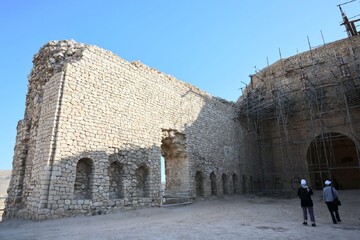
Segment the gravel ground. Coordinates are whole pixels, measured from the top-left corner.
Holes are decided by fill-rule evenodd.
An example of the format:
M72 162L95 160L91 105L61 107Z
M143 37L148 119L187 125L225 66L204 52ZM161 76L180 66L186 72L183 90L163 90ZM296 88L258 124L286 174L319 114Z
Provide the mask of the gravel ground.
M156 239L225 239L314 239L318 240L341 239L359 239L360 231L360 190L346 190L339 191L342 204L339 211L343 221L336 225L332 223L331 218L326 206L321 198L321 191L315 191L313 199L317 227L302 226L302 212L299 198L285 199L250 196L227 196L223 198L208 200L196 201L190 205L132 210L125 211L112 214L87 217L83 216L38 222L19 220L8 220L0 223L0 239L37 239L41 240L50 239L143 239L151 240Z

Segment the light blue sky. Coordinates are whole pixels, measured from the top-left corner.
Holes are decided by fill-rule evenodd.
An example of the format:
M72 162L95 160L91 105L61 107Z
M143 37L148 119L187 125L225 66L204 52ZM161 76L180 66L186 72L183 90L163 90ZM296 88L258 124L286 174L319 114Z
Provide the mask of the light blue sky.
M337 5L346 1L324 0L170 0L63 0L59 1L31 0L0 0L0 46L1 51L0 62L1 87L0 92L0 169L11 169L17 121L23 118L24 114L27 89L27 78L32 66L32 57L44 44L51 40L71 39L91 45L95 45L113 52L128 61L138 60L151 67L155 68L180 80L190 83L212 95L235 101L240 96L242 88L256 68L261 69L267 65L267 58L270 64L279 59L279 47L283 58L308 50L308 36L313 47L323 44L321 30L326 43L347 37L344 28L340 27L341 17ZM359 1L342 6L350 18L360 12Z

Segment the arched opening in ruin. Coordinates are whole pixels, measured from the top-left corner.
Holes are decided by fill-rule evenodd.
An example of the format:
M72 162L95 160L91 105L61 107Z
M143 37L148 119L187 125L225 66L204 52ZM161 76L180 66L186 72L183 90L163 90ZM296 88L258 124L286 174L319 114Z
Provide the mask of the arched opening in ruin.
M189 188L189 180L188 159L186 153L186 140L185 135L175 130L163 130L162 142L161 147L162 157L164 158L165 172L165 191L170 192L187 192Z
M254 185L253 176L250 176L249 179L249 185L250 183L249 189L250 193L254 194Z
M201 171L197 171L195 176L195 180L196 188L195 186L196 192L196 197L203 197L204 195L203 178L202 172Z
M225 195L229 194L228 188L229 184L228 177L225 173L223 174L222 175L222 180L223 194Z
M91 199L92 193L93 166L93 162L91 159L87 158L83 158L78 161L76 168L76 177L74 187L74 193L75 199Z
M211 195L217 196L217 185L216 176L214 172L211 172L210 177L211 193Z
M325 180L330 179L335 187L339 189L359 189L360 187L359 152L353 140L344 135L339 133L332 132L320 135L313 140L310 145L307 152L307 160L311 184L316 189L322 189Z
M166 179L165 170L165 160L163 156L161 156L160 162L161 168L160 166L161 176L161 185L160 190L163 191L165 190Z
M237 175L234 173L232 176L233 189L233 193L236 194L237 193L238 179Z
M123 165L117 162L112 162L109 167L108 169L109 179L109 198L112 199L117 199L122 198L124 197L123 182Z
M135 196L138 197L149 197L149 170L145 165L141 165L140 167L136 169L135 174L136 183L135 188L136 186Z
M246 187L246 175L243 175L242 178L242 193L245 194L247 190Z

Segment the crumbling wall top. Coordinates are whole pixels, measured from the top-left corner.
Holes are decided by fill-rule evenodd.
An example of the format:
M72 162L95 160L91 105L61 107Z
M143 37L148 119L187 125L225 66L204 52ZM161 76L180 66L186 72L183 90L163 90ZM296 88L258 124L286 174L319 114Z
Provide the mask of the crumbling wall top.
M33 62L34 66L30 75L29 81L37 80L37 76L41 75L38 73L46 73L45 76L51 76L58 72L62 70L63 66L67 63L80 59L83 51L86 45L78 43L73 40L61 40L59 41L51 41L44 45L39 51L33 58Z
M44 85L48 82L51 77L58 73L62 71L66 63L79 60L82 56L82 53L86 46L85 44L78 43L73 40L62 40L60 41L51 41L46 44L40 48L39 52L33 57L33 67L29 76L28 75L29 86L26 101L25 119L32 120L33 124L37 122L38 117L42 100L44 89Z

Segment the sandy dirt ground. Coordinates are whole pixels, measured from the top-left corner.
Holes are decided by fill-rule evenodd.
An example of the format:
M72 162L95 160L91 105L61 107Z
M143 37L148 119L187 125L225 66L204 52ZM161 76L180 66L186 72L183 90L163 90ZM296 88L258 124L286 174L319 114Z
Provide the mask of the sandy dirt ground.
M313 199L317 227L302 226L303 221L299 198L285 199L250 196L227 196L223 198L197 201L189 205L131 210L106 215L90 216L84 216L37 222L18 220L7 220L0 223L0 239L37 239L41 240L50 239L139 239L155 240L168 239L280 239L314 239L318 240L353 239L360 239L360 190L340 191L340 196L343 203L339 211L343 221L338 224L333 224L326 206L321 199L321 191L315 191Z

